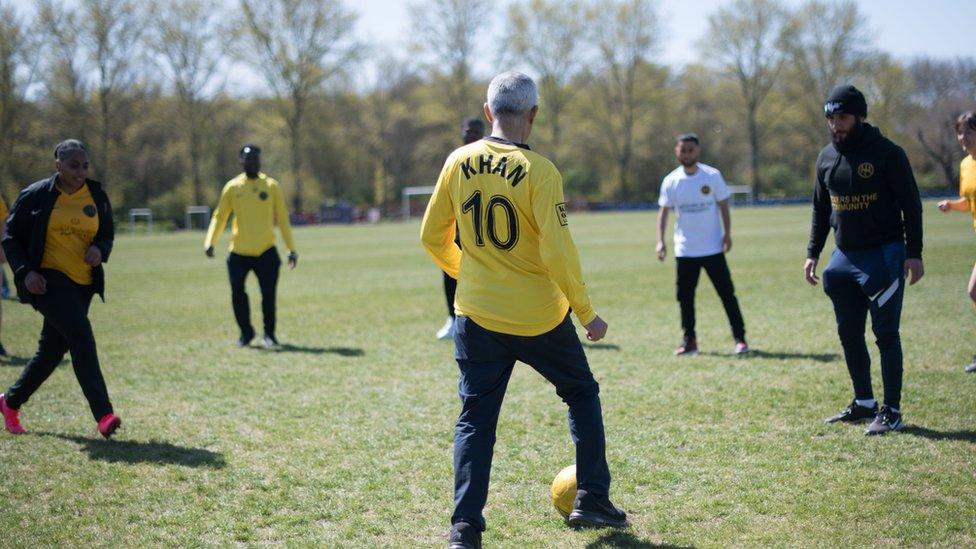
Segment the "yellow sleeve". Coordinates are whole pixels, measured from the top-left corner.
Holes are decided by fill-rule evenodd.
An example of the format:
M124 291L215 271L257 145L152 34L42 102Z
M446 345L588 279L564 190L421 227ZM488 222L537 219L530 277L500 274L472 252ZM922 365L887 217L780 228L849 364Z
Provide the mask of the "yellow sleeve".
M291 229L289 217L281 187L277 183L272 186L273 192L275 216L282 237L288 250L292 252L296 252Z
M422 244L438 266L451 277L457 279L459 275L461 258L461 251L454 242L456 221L451 197L449 180L453 174L452 168L454 164L453 157L449 157L438 179L432 196L429 202L422 222L420 235Z
M533 187L532 208L539 230L540 257L549 270L550 277L565 295L578 319L584 326L590 323L596 316L590 302L582 274L578 252L569 230L561 176L554 169L552 177Z
M208 248L215 246L220 236L224 231L228 220L233 208L231 201L230 184L228 183L222 191L217 209L213 213L212 218L206 235L204 247Z

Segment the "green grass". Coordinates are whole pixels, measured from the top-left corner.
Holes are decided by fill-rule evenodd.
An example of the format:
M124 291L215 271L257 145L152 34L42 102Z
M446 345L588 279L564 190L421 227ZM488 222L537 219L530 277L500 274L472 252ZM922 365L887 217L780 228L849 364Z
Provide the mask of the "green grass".
M283 271L279 289L279 352L237 348L224 262L203 257L201 233L120 236L108 269L108 302L93 304L92 317L108 387L125 426L114 441L101 441L67 361L22 409L27 437L0 436L0 546L278 545L443 547L452 505L451 431L459 408L451 343L432 340L444 316L439 272L422 252L415 223L296 229L302 259L296 272ZM808 207L735 210L731 266L754 355L735 359L723 311L711 286L703 277L698 302L701 356L679 360L670 355L680 336L672 260L660 265L653 257L654 213L576 214L571 220L594 305L611 326L606 341L587 347L591 365L601 385L615 501L629 512L634 526L626 532L572 531L564 526L548 500L548 482L574 458L562 403L544 379L522 364L512 378L499 427L484 539L489 547L718 546L972 545L976 543L976 376L961 372L973 353L974 311L964 292L974 258L974 236L965 215L943 216L926 202L926 277L907 291L902 330L906 368L903 407L907 430L870 440L857 428L821 424L851 397L828 298L801 279L809 217ZM41 319L30 307L4 302L3 342L14 357L0 364L0 387L9 386L34 350ZM255 324L260 326L256 283L249 282ZM876 391L881 395L876 349L872 348Z

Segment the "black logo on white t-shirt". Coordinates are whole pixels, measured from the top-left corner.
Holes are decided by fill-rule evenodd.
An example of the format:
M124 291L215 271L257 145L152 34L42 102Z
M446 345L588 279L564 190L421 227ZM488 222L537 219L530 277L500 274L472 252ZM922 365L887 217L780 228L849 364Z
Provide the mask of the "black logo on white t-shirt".
M706 195L710 194L711 190L710 186L704 184L701 188L701 194Z

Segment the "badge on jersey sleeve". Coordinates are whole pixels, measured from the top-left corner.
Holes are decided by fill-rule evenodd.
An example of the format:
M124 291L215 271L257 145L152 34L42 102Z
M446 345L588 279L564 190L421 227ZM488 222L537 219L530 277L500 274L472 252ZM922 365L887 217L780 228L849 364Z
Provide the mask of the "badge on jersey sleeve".
M568 226L568 218L565 203L559 203L555 205L556 213L559 220L561 226Z

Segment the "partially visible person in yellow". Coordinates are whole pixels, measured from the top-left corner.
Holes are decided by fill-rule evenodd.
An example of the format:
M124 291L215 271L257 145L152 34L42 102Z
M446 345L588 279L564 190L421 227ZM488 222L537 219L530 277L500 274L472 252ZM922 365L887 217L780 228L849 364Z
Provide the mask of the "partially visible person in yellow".
M263 344L270 348L279 345L275 335L276 323L276 289L281 263L276 247L273 227L276 221L288 251L289 269L295 269L298 257L292 236L288 214L281 189L277 181L261 172L260 148L253 145L246 145L240 149L239 158L243 173L227 182L223 189L218 206L213 214L204 245L206 255L211 258L215 256L214 247L233 212L232 235L227 262L231 287L233 311L240 330L239 347L246 347L256 335L251 323L248 297L245 291L245 278L252 269L257 276L262 295L263 325L264 329Z
M966 155L960 166L960 198L953 200L943 200L938 203L939 210L943 212L957 211L970 213L973 219L973 225L976 229L976 112L970 111L961 115L957 120L955 128L958 140ZM968 295L976 306L976 266L975 264L968 285ZM973 362L964 368L967 373L976 373L976 356L974 356Z
M65 140L55 148L57 174L32 184L22 191L13 206L2 245L13 271L20 301L31 304L44 318L37 352L25 367L20 377L0 398L0 407L7 431L19 435L25 431L19 421L19 409L54 371L66 352L70 351L74 371L102 435L109 439L122 422L114 413L98 359L95 340L88 314L93 295L104 297L104 272L102 264L108 260L114 241L113 213L108 198L98 182L88 179L89 157L83 144L76 140Z

